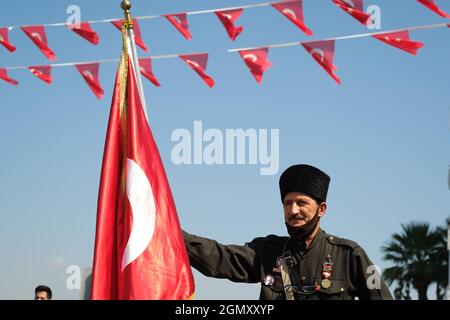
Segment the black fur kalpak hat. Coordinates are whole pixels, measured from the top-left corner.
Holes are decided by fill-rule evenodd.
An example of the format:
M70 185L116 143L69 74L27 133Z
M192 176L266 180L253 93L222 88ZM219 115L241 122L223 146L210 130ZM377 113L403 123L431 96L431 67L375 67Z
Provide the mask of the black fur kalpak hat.
M284 201L284 197L290 192L299 192L304 193L316 199L320 203L326 201L329 184L331 179L326 173L315 167L303 164L294 165L285 170L280 177L279 184L282 204Z

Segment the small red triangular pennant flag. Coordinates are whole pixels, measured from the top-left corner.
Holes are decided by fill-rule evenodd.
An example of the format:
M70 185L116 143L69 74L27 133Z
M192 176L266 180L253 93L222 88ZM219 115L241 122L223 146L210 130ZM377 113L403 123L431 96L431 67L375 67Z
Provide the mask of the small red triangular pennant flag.
M333 63L334 60L335 42L334 40L324 40L326 41L321 41L305 42L301 43L304 48L325 71L339 84L341 84L341 80L333 72L337 70Z
M99 42L99 37L97 33L92 29L89 23L90 22L83 22L79 24L75 24L67 25L67 29L68 28L88 41L96 46Z
M374 35L371 36L383 42L400 49L416 56L418 50L424 46L422 42L411 41L409 37L409 30L404 30L406 31L393 32Z
M263 77L266 70L272 67L272 63L268 59L268 52L270 50L266 47L262 48L248 50L244 50L238 51L241 57L249 69L251 73L257 82L260 83L263 81Z
M450 18L450 14L447 13L443 11L435 4L434 0L416 0L420 3L426 7L440 16L446 18Z
M216 16L217 16L225 28L229 37L232 41L235 41L238 36L240 35L243 30L242 26L235 27L235 21L239 18L243 11L243 9L231 9L233 10L229 10L215 11Z
M141 74L154 84L154 85L159 87L160 85L159 81L158 80L154 75L152 71L152 69L151 58L143 58L139 59L139 65Z
M214 86L215 82L213 78L206 74L206 70L208 58L208 54L206 53L198 53L200 54L179 55L179 57L195 71L203 80L210 88Z
M53 83L52 82L51 71L51 66L46 65L44 66L32 66L28 67L31 73L38 77L40 79L49 84Z
M9 42L8 31L9 31L8 28L0 28L0 44L2 44L8 51L13 52L16 50L16 47Z
M79 64L75 65L75 66L89 86L98 99L102 99L104 92L103 88L101 86L99 79L99 63L92 63L88 64Z
M340 8L346 12L357 20L362 24L364 25L368 25L371 21L371 15L368 14L364 11L363 0L333 0L334 3Z
M270 5L280 12L286 17L307 35L312 36L313 32L304 24L303 11L303 0L292 0L290 1L286 1L277 3L273 3Z
M33 42L41 51L48 59L53 61L56 60L56 56L54 52L48 47L46 34L45 29L43 26L28 26L26 27L24 26L20 28L24 31L24 32Z
M170 21L173 26L188 40L192 40L192 36L190 33L188 24L187 15L186 13L179 13L181 14L177 14L163 15L169 21Z
M9 77L8 74L7 69L4 68L0 68L0 79L1 79L9 83L10 84L15 85L19 84L17 83L19 82Z

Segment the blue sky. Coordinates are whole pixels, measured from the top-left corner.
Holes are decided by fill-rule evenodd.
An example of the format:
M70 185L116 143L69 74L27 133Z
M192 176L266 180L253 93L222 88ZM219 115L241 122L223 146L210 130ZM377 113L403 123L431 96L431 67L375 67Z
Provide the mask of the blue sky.
M332 176L328 201L328 213L321 223L327 232L357 241L381 269L390 266L382 260L381 247L404 222L425 221L433 226L442 224L450 211L448 183L450 106L449 73L450 28L411 32L412 39L424 42L425 46L416 57L369 38L337 41L335 63L344 85L339 86L299 47L272 49L268 56L275 66L268 70L261 86L255 82L237 53L227 53L226 49L326 38L367 32L365 28L327 0L304 0L305 23L316 33L310 39L271 7L247 9L237 22L245 30L234 43L228 39L222 26L213 14L189 16L193 41L187 41L164 19L140 21L143 37L153 55L199 52L209 52L208 73L216 79L216 88L210 89L179 59L156 60L153 68L163 87L157 88L144 79L144 86L151 127L159 148L173 192L182 227L192 233L212 238L224 243L242 244L258 236L285 233L277 180L284 169L295 163L309 163L322 169ZM23 69L9 72L21 85L14 87L0 81L0 150L0 212L3 220L0 226L0 299L31 299L36 284L48 284L54 289L55 299L79 299L80 291L66 289L66 266L90 267L92 263L99 177L116 64L100 65L100 78L106 93L102 101L96 99L74 67L53 69L54 84L47 85ZM279 172L274 175L259 175L259 165L175 165L170 156L176 143L169 138L174 130L184 128L193 133L194 121L202 121L204 129L279 129ZM83 21L123 17L118 1L31 1L17 0L4 6L0 13L2 26L64 22L67 18L66 8L70 5L79 5ZM116 58L120 57L121 35L111 24L93 24L101 39L96 47L62 27L47 28L49 43L61 63ZM441 18L414 1L371 0L365 3L380 5L382 30L446 22ZM235 6L263 2L254 0L202 1L134 1L132 11L134 16L173 13ZM257 299L259 286L206 278L195 271L197 299ZM14 28L9 38L18 48L13 55L0 47L0 67L50 63L21 31ZM450 2L437 1L443 10L450 12ZM138 49L139 56L148 55Z

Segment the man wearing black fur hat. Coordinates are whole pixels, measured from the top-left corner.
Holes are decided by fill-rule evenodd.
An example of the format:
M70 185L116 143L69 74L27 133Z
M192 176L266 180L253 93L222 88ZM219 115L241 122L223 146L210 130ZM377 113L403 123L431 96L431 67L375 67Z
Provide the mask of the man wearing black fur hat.
M281 175L279 182L281 199L284 209L284 217L289 237L282 237L271 235L261 238L256 238L243 246L231 245L223 245L213 240L195 236L183 231L184 238L190 260L191 266L206 276L228 279L235 282L261 283L260 299L281 300L345 300L356 299L392 299L390 292L376 269L363 249L355 242L327 234L320 227L320 219L325 215L327 206L326 201L330 177L319 169L308 165L293 165Z

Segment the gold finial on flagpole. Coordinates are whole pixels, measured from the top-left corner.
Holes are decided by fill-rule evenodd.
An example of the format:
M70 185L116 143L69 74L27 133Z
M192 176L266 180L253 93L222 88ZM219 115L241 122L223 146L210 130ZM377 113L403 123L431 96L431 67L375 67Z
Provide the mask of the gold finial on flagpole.
M132 6L131 2L128 0L122 0L121 3L121 7L124 11L125 20L124 21L129 29L133 27L131 15L131 11L130 10Z

